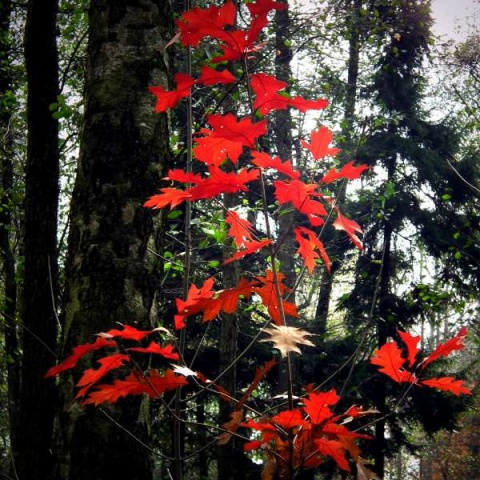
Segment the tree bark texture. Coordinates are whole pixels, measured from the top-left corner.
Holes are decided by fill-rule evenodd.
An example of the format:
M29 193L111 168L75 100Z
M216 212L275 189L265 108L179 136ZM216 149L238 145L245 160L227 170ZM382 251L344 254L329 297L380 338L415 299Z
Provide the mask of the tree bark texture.
M169 160L167 116L153 113L154 100L147 90L148 85L167 84L168 63L164 47L171 37L171 14L168 1L160 0L93 0L90 7L88 57L85 97L85 114L78 169L72 202L65 303L64 336L65 354L76 345L92 340L94 334L115 327L118 322L143 328L156 322L155 297L159 274L155 258L148 250L154 246L156 231L151 212L143 207L144 201L156 191ZM73 383L79 379L74 375L63 383L64 402L60 420L59 438L60 456L56 478L75 480L125 478L132 480L146 480L152 478L149 451L137 441L147 442L148 408L140 400L124 401L113 407L83 408L73 398Z
M12 3L4 0L0 5L0 29L3 33L0 37L0 96L3 100L0 109L0 172L2 193L0 199L1 208L0 213L0 255L3 271L3 299L2 311L3 319L4 353L7 360L7 383L8 389L7 396L11 449L14 464L20 444L19 407L20 371L17 324L16 320L17 304L17 287L15 261L11 245L11 220L12 192L14 184L13 163L13 138L12 115L13 109L16 103L12 93L14 82L12 72L12 50L10 34Z
M25 60L28 86L27 109L27 156L25 169L24 234L24 271L22 317L23 337L23 350L20 399L20 418L21 448L16 466L18 477L23 480L34 478L40 480L49 478L52 465L51 443L56 395L53 381L44 381L44 375L47 369L54 364L57 339L57 323L54 302L57 298L57 215L59 188L58 120L54 119L49 108L58 95L58 65L56 41L57 0L29 0L25 32Z

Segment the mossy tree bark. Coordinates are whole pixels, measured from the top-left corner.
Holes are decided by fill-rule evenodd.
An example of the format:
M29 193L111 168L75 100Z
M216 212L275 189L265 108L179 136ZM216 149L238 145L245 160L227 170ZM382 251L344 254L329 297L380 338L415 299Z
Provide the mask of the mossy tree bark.
M155 192L169 160L167 117L153 113L153 100L147 91L147 85L160 84L167 85L168 65L164 47L171 37L171 14L168 2L161 0L93 0L90 5L88 59L85 93L85 114L77 177L72 200L65 303L64 342L66 354L75 345L91 340L93 334L113 328L118 322L143 328L155 322L155 295L159 271L148 247L155 243L154 235L158 234L150 212L142 206L147 197ZM147 442L148 414L140 401L124 401L114 407L84 408L75 403L72 391L75 378L67 378L63 384L64 405L61 413L59 435L60 455L56 478L80 480L122 478L145 480L151 478L150 452L137 441Z
M13 113L16 104L16 100L13 94L14 85L13 66L13 52L12 39L10 34L12 5L12 1L1 1L0 6L0 31L4 33L0 37L0 97L2 101L0 105L0 183L1 187L0 204L0 259L3 271L3 297L1 309L3 320L2 325L6 363L7 384L8 388L7 397L8 403L7 407L9 420L11 457L14 465L20 445L19 405L20 371L18 337L16 317L17 307L17 285L14 252L11 245L12 219L12 194L14 186L14 134L12 125ZM13 477L13 471L8 474Z

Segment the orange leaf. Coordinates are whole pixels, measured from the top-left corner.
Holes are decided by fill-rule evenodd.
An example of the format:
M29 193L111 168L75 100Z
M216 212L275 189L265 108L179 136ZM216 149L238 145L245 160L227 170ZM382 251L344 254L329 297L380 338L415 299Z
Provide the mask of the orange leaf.
M264 378L277 363L275 359L271 359L265 363L262 367L258 367L256 370L253 382L250 385L240 399L235 408L238 409L242 408L244 403L245 403L263 378Z
M208 199L226 193L235 193L241 191L248 191L248 190L245 184L257 179L259 176L259 171L256 169L249 170L243 169L237 173L233 172L225 172L214 166L210 166L209 171L209 176L196 186L186 191L191 193L191 201L202 199Z
M267 130L267 124L266 120L254 123L248 118L244 118L237 121L235 117L231 112L224 115L217 114L209 115L207 118L208 123L212 126L213 130L211 134L212 137L219 138L236 142L246 147L255 148L255 141L261 136L266 134Z
M292 410L287 410L283 411L276 415L271 418L271 421L276 424L285 429L291 429L296 427L303 426L307 425L307 423L304 419L301 413L300 409L296 409Z
M184 202L186 200L191 198L191 194L187 191L180 190L175 188L168 187L160 189L160 193L152 196L144 203L144 207L149 208L156 209L160 209L168 206L172 209Z

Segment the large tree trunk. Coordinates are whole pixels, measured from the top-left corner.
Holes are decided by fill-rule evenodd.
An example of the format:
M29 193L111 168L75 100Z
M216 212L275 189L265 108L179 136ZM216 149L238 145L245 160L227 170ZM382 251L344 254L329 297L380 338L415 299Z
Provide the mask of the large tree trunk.
M93 334L112 328L118 322L144 328L155 322L155 294L159 271L154 258L148 251L149 242L153 246L154 226L150 212L142 207L146 198L155 192L169 157L167 117L153 113L153 100L147 92L147 86L160 83L166 86L168 70L164 47L171 35L171 14L168 2L161 0L92 0L89 14L90 23L85 101L85 115L77 177L72 200L66 287L64 334L66 352L77 344L92 340ZM72 383L76 379L70 378L63 383L64 405L61 414L60 459L56 478L75 480L125 478L132 480L145 480L151 478L149 451L138 442L147 442L148 419L139 400L122 402L114 407L98 409L80 407L72 398Z
M7 361L7 391L10 439L13 464L15 461L20 444L19 407L20 373L17 327L16 319L17 289L15 262L10 240L12 226L11 221L12 190L14 185L13 164L13 139L12 114L14 106L14 101L1 101L0 110L0 162L1 192L0 203L2 207L0 211L0 254L3 270L3 303L2 307L4 336L4 350ZM10 21L12 6L11 1L2 1L0 5L0 29L3 33L0 37L0 96L4 99L12 98L11 93L13 88L11 37L7 34L10 30Z
M25 190L24 250L25 254L22 315L23 338L22 382L20 396L20 413L21 449L16 467L19 479L49 479L52 465L51 444L55 403L55 393L53 381L44 381L45 371L55 362L55 354L57 334L57 323L54 302L57 298L57 213L59 186L58 122L52 116L49 106L55 101L58 94L58 67L56 41L56 22L57 0L29 0L25 33L25 57L28 86L27 111L28 142L25 172Z

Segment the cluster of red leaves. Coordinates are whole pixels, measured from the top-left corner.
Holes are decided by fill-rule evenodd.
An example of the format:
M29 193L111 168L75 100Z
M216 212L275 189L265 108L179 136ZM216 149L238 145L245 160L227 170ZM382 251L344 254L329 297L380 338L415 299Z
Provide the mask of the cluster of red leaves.
M263 478L274 478L268 475L269 470L273 471L273 465L282 479L282 472L287 472L291 467L295 471L319 466L326 457L331 457L342 470L350 471L347 453L355 462L359 462L359 449L354 440L358 438L370 439L370 436L350 431L345 425L349 422L367 413L354 406L342 414L335 414L332 409L341 399L333 388L331 391L316 393L310 389L299 407L292 410L284 410L271 417L262 417L257 421L250 419L241 426L260 432L259 438L244 444L244 451L262 449L267 457Z
M403 350L397 342L393 341L387 343L375 351L374 355L370 361L372 364L380 367L379 371L398 383L407 383L434 388L451 393L457 396L464 394L471 394L470 389L465 386L465 382L451 377L446 377L422 379L418 376L424 371L425 367L439 358L448 356L454 351L464 349L464 340L467 334L467 329L463 327L456 336L439 345L425 360L421 361L417 358L420 351L418 345L421 339L420 336L414 336L407 332L397 331L403 343Z
M221 312L228 314L237 311L240 298L247 300L254 294L258 295L275 324L281 325L280 306L276 295L275 282L277 282L281 296L290 291L282 282L284 278L283 274L277 273L274 280L273 272L269 270L264 277L258 275L252 280L241 278L237 286L217 291L212 290L215 281L213 277L208 278L200 288L191 285L186 300L176 299L178 313L175 317L175 326L177 330L185 327L185 318L202 313L203 322L214 320ZM298 313L295 304L282 299L282 308L286 315L297 317Z
M83 404L92 404L97 405L105 402L113 403L128 395L136 395L145 394L153 398L157 398L167 391L176 389L189 383L184 377L177 375L171 368L164 368L161 373L159 369L150 368L146 371L139 370L138 363L133 361L131 354L133 352L158 356L164 359L177 361L179 357L172 344L162 346L153 339L147 347L133 347L125 348L119 342L123 341L132 342L139 342L157 332L157 329L146 331L142 331L130 326L125 325L122 330L112 329L107 332L99 334L95 342L83 344L74 348L71 355L66 358L62 363L49 369L45 376L47 378L56 376L75 367L84 356L92 352L102 349L107 349L105 355L96 360L100 367L86 369L76 385L78 389L76 398ZM116 377L120 377L106 383L98 383L103 379L113 371Z
M273 359L257 370L253 381L239 401L200 374L180 365L169 368L165 362L180 360L172 344L162 345L153 339L147 346L126 346L156 334L157 330L141 331L125 325L122 330L113 329L99 335L95 342L77 346L69 357L46 373L46 377L53 377L75 367L84 356L105 348L105 355L96 359L97 367L85 369L77 384L79 401L84 404L114 403L124 396L145 394L156 399L165 392L188 384L186 376L193 376L218 392L223 399L237 402L231 420L223 425L224 432L218 442L224 445L241 426L257 432L257 438L245 443L245 451L262 449L267 458L261 479L266 480L305 468L316 467L330 456L342 470L350 471L348 456L355 461L359 472L366 472L354 440L370 437L347 430L347 423L368 413L353 406L340 415L331 410L340 400L334 389L320 394L309 387L306 397L294 408L279 410L277 414L243 421L244 405L254 390L276 363ZM311 100L288 94L286 83L264 73L247 74L246 79L252 92L254 113L262 119L254 122L251 118L238 118L231 113L207 115L206 120L210 128L202 128L195 139L193 155L203 173L194 173L176 169L170 170L164 180L183 184L182 188L170 186L161 189L144 204L151 209L174 208L186 201L191 202L216 198L222 195L248 191L250 182L272 178L274 196L280 206L295 209L310 225L294 227L298 254L311 274L320 260L328 271L332 264L315 228L323 225L330 212L336 214L334 228L345 231L357 248L363 249L358 234L363 232L356 222L343 216L333 199L322 194L322 187L336 181L357 179L368 168L364 165L355 166L353 160L339 168L332 168L307 184L291 162L258 150L258 140L268 131L268 120L263 118L275 110L296 109L302 112L326 108L327 100ZM156 98L155 112L164 112L173 108L198 85L210 86L236 83L238 79L222 63L247 59L263 45L257 43L261 31L268 23L269 12L286 8L285 4L270 0L258 0L245 4L251 16L246 29L236 28L237 11L233 1L227 0L224 5L190 9L176 21L182 45L196 47L207 36L217 41L221 53L210 60L210 66L203 66L197 79L181 72L174 75L175 89L169 91L158 85L148 88ZM201 287L191 286L186 299L176 299L175 329L185 328L186 317L202 314L203 321L212 321L222 312L229 314L237 310L240 301L258 297L279 331L270 330L271 341L286 354L291 351L299 351L297 344L311 345L306 331L298 331L294 340L284 336L296 329L283 325L281 312L290 317L298 316L296 305L285 299L288 289L283 283L284 274L268 269L264 275L241 279L235 287L214 291L214 278L207 279ZM371 363L380 367L380 371L395 381L434 387L457 395L471 393L462 382L449 377L420 380L417 376L429 363L462 347L467 330L462 330L456 337L441 345L423 363L417 360L419 338L399 331L405 349L394 342L388 343L376 351ZM237 261L266 247L275 248L273 238L259 238L255 227L233 210L228 210L225 217L229 235L237 250L225 263ZM338 155L339 149L332 146L333 134L325 126L311 132L310 141L300 140L315 162ZM148 367L144 372L132 355L154 355L166 364L159 369ZM240 156L245 167L236 170Z
M188 187L180 188L170 186L163 188L145 203L146 207L157 209L168 207L172 209L186 201L193 202L240 192L248 192L249 184L269 172L281 177L273 182L274 194L278 204L292 207L305 216L313 228L322 226L332 207L338 215L333 227L346 231L357 247L361 249L361 243L356 234L362 232L358 224L342 215L331 199L321 193L322 186L340 179L355 180L368 168L364 165L354 166L353 160L338 170L333 167L315 182L308 183L302 182L300 172L294 168L289 160L283 161L257 149L257 140L267 133L267 119L254 122L249 118L237 118L232 113L207 115L206 120L210 128L202 128L196 137L193 153L195 159L204 165L205 174L193 174L178 170L170 170L164 180L179 182ZM239 29L235 27L236 8L230 0L220 7L194 8L183 14L177 22L182 45L197 47L203 38L208 37L218 42L223 55L211 59L210 64L244 59L263 46L255 44L261 31L268 23L267 15L273 10L283 10L287 5L271 0L257 0L246 5L251 17L247 29ZM328 103L325 99L311 100L297 96L293 97L285 91L288 84L264 73L255 73L247 78L254 97L253 107L258 115L265 116L276 110L294 108L303 112L325 108ZM181 99L189 96L194 85L212 85L238 82L232 73L224 66L216 68L204 66L198 79L180 72L174 77L176 89L168 92L161 87L150 87L150 91L157 97L156 112L162 112L174 107ZM235 261L271 245L272 239L255 239L253 226L230 211L226 218L230 226L229 235L233 238L238 250L227 262ZM304 228L296 232L299 256L304 260L306 267L311 273L321 259L328 270L331 262L315 230ZM316 162L328 156L335 157L341 150L330 146L334 136L325 126L311 133L310 144L303 140L302 144L311 154ZM250 157L250 165L237 171L222 169L226 163L236 165L241 154L245 158Z

